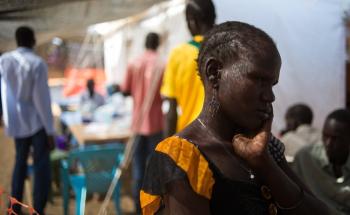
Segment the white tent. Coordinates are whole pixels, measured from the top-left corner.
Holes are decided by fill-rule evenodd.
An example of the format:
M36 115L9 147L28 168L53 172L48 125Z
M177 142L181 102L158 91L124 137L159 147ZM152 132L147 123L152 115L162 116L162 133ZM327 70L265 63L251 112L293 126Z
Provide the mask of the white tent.
M36 34L37 44L39 46L51 41L53 37L59 37L68 40L84 37L87 26L94 24L119 19L139 13L154 4L165 0L0 0L0 51L4 52L12 49L16 47L15 42L14 35L16 28L22 25L32 26Z
M325 117L328 113L336 108L345 107L345 70L346 52L345 48L344 1L338 0L297 0L291 1L269 0L252 0L248 1L242 0L231 1L223 0L214 0L218 17L217 23L229 20L243 21L254 25L266 31L275 41L279 49L283 60L279 84L275 87L276 101L274 105L275 116L273 130L276 134L284 125L284 115L287 108L294 103L306 103L312 107L315 116L314 124L321 129ZM165 60L170 49L178 43L186 41L190 38L185 22L184 13L184 0L174 0L159 4L136 16L116 21L94 25L89 28L90 35L100 35L104 45L104 64L109 82L121 82L127 62L142 52L145 35L150 31L155 31L162 34L166 39L161 49Z
M174 0L157 4L146 11L137 15L116 21L97 24L89 27L88 31L90 36L94 36L98 35L104 44L104 64L108 83L120 83L123 79L127 64L131 60L140 54L144 51L144 44L147 33L152 32L156 32L162 35L162 39L163 41L160 48L161 56L163 56L163 61L165 62L169 52L173 47L181 42L189 40L190 36L186 26L185 17L183 12L185 8L184 0Z

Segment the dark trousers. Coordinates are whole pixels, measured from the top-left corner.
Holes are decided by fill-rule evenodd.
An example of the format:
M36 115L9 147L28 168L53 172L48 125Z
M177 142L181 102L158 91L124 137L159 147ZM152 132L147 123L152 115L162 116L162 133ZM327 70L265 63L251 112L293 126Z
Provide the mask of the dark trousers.
M161 132L150 135L137 135L135 139L135 149L133 159L132 167L133 189L133 195L136 207L137 213L141 215L140 200L140 191L142 187L142 183L145 171L146 166L146 162L149 156L154 150L157 144L162 140L163 134L162 132Z
M24 182L27 175L27 161L29 154L31 146L33 147L34 175L34 191L33 195L34 203L34 209L41 215L43 215L45 206L48 199L48 195L50 187L51 180L50 165L49 149L48 144L48 137L44 129L42 129L33 135L29 137L25 138L15 138L16 156L15 165L13 173L12 182L12 196L18 200L22 201L24 185ZM18 213L20 213L21 208L17 204L13 209Z

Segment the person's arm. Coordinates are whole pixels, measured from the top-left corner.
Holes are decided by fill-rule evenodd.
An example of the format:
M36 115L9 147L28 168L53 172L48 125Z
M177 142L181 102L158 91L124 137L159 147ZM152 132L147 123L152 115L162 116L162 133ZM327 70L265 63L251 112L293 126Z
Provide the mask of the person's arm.
M123 96L129 96L132 94L128 91L122 91L120 85L118 84L114 84L110 86L109 93L111 94L120 92Z
M132 92L133 76L133 67L130 63L127 67L127 68L124 80L122 84L120 85L117 84L116 83L115 88L117 92L121 92L124 96L130 96Z
M329 213L328 209L325 204L316 198L297 177L290 169L284 159L279 166L267 151L267 145L270 139L271 125L272 121L268 121L265 125L261 132L258 133L255 137L251 138L244 137L243 135L235 135L233 142L233 146L235 151L241 158L245 160L262 181L262 183L269 187L276 203L277 207L286 215L299 214L297 215L310 214L311 210L313 214L324 215L328 215Z
M210 215L210 211L209 200L195 193L190 186L185 180L180 180L170 183L167 187L168 193L164 196L165 212L166 215L174 214L189 215L197 214L206 215Z
M161 94L163 98L163 105L165 102L166 111L165 109L164 136L167 137L171 136L176 133L178 116L177 111L177 103L176 96L178 92L177 89L176 77L179 69L179 64L182 62L179 62L178 57L179 53L174 49L170 54L163 76L161 88Z
M167 109L166 111L164 121L165 119L164 126L164 135L165 137L169 137L175 134L176 133L177 121L177 103L176 99L172 98L165 98L163 102L166 103Z
M283 212L283 214L309 214L311 209L315 214L323 215L321 214L329 214L327 206L322 202L315 197L312 193L291 170L288 165L286 160L282 160L279 168L274 161L266 158L264 167L258 167L257 172L267 186L270 187L272 195L273 195L278 205Z
M54 140L53 136L54 134L53 117L51 107L51 101L50 92L48 84L48 72L47 65L43 62L41 62L36 69L36 75L34 83L32 95L33 101L35 107L46 132L48 136L48 145L50 149L54 149Z

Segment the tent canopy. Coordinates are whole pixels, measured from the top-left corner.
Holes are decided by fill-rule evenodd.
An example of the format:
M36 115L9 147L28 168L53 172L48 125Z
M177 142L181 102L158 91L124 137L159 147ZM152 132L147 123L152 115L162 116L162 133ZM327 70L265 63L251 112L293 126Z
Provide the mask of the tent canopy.
M276 135L284 126L284 115L288 107L296 103L306 103L314 110L314 126L321 128L325 118L331 111L337 108L345 107L345 78L346 46L345 42L346 34L345 22L348 12L348 0L318 0L314 1L298 0L288 2L276 0L253 0L249 1L239 0L235 1L219 0L214 0L218 17L217 23L229 20L243 21L254 25L266 31L275 41L279 49L282 59L282 65L279 83L274 89L276 100L274 104L274 119L273 130ZM154 7L148 11L150 15L145 18L131 22L127 19L91 26L90 33L94 32L102 36L104 43L104 62L107 80L118 82L122 81L127 61L143 50L143 39L146 32L152 29L156 29L162 34L169 35L167 43L162 56L166 56L172 46L188 39L183 15L184 1L174 1L180 9L173 13L168 12L175 7L169 0L164 8ZM142 24L147 20L151 24L146 27ZM166 18L162 20L162 13ZM157 19L159 23L152 22ZM130 23L125 26L125 22Z
M85 37L87 26L93 24L122 18L136 14L157 3L165 0L18 0L14 1L0 0L0 53L15 48L14 33L17 27L21 25L27 25L33 27L36 32L37 40L38 45L48 42L55 36L64 38L77 37Z

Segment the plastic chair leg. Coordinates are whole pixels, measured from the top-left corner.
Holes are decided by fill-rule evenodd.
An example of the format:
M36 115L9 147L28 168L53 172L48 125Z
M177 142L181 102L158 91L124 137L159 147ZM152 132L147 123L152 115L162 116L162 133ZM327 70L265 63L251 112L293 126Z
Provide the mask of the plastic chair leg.
M62 183L61 188L63 199L63 209L64 215L69 215L69 206L70 190L69 181L66 175L65 174L64 169L61 169L61 175Z
M76 215L84 215L85 211L86 193L87 195L86 188L84 187L79 190L76 190L79 192L76 192Z

